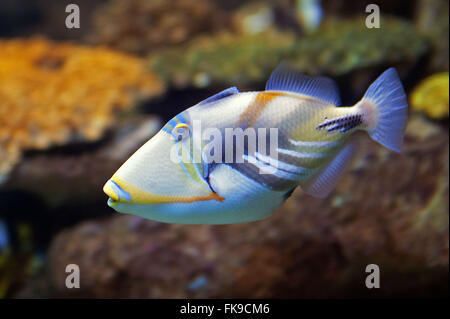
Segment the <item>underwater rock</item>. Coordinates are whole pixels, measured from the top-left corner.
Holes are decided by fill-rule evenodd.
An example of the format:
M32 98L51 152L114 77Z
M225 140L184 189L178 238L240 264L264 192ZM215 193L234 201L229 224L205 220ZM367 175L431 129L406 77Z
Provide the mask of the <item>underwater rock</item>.
M262 221L242 224L216 226L202 225L171 225L146 220L135 216L119 215L112 211L111 218L100 221L88 221L59 233L50 246L46 271L37 276L17 297L102 297L183 298L208 297L224 298L341 297L371 297L442 296L448 294L449 232L448 162L449 140L447 129L415 115L409 121L403 153L390 152L362 136L360 154L329 197L325 199L311 198L298 188L273 217ZM79 265L81 273L80 289L65 289L65 266L72 263ZM376 264L380 267L382 288L368 290L365 285L367 264Z
M449 114L449 72L443 72L428 77L421 82L413 91L411 95L411 107L416 110L421 111L428 115L430 118L439 119L448 118Z
M273 30L253 35L224 33L196 39L183 47L161 50L150 56L151 67L170 83L180 88L188 86L201 87L208 85L245 85L265 82L273 69L280 61L285 61L302 72L314 75L319 74L326 74L334 77L347 74L353 71L376 67L398 66L410 69L428 49L426 38L418 33L412 25L402 20L383 16L381 22L384 28L376 29L369 29L364 26L364 16L348 20L339 19L327 21L317 31L310 35L298 38L292 34Z
M0 105L0 176L8 173L19 160L24 150L42 149L75 141L94 141L100 138L105 130L112 124L118 111L128 109L140 98L147 98L161 94L164 90L164 86L157 76L151 73L143 60L121 53L98 47L94 48L66 43L54 43L42 38L0 40L0 46Z
M128 52L139 54L146 54L161 47L180 44L199 34L210 33L225 28L229 23L229 18L227 14L215 6L213 2L208 0L129 0L125 1L113 0L107 2L97 10L94 16L94 30L87 40L92 43L103 45Z

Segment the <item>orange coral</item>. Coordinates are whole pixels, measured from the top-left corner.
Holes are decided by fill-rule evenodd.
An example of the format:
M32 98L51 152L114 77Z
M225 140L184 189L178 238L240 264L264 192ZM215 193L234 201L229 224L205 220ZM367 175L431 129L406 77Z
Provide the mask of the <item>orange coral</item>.
M113 122L113 111L127 108L132 105L133 100L138 97L149 97L163 92L163 84L152 74L148 72L144 61L135 57L102 48L93 48L68 44L56 44L41 38L34 38L27 40L16 40L0 41L0 175L8 172L19 159L23 149L42 149L76 139L94 140L99 138L107 127Z

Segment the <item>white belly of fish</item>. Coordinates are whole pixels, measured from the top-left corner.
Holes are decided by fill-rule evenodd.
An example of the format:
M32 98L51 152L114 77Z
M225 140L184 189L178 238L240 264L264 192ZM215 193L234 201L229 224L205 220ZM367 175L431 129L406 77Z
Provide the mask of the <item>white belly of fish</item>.
M284 200L283 196L285 192L280 192L272 191L243 175L227 165L218 165L210 175L210 182L213 189L220 195L226 199L222 202L214 200L202 201L190 203L178 203L145 205L127 204L127 213L162 222L186 224L226 224L246 222L260 220L271 216L274 210L280 206ZM120 207L115 208L120 211Z

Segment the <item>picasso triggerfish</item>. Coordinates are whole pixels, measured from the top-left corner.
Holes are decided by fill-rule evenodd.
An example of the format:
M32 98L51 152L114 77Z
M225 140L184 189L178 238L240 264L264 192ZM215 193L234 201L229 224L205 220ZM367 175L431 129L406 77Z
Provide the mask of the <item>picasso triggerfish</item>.
M296 187L300 186L304 192L319 198L326 197L333 189L357 149L357 132L364 131L374 140L390 150L400 152L407 120L407 99L396 70L391 67L372 83L361 100L353 106L340 106L339 92L333 80L323 77L310 77L292 70L284 64L272 73L264 91L254 92L239 92L236 87L229 88L187 109L174 117L163 128L132 155L105 184L104 192L109 196L108 205L117 211L127 213L162 222L190 224L225 224L247 222L268 218L286 200Z

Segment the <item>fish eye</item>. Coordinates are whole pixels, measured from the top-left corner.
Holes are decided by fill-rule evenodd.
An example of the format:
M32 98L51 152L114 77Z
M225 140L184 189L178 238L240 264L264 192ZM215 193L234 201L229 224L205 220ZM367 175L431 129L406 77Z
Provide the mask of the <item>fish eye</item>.
M172 132L174 137L176 141L180 141L185 139L190 136L190 131L189 126L183 123L180 123L176 125Z

